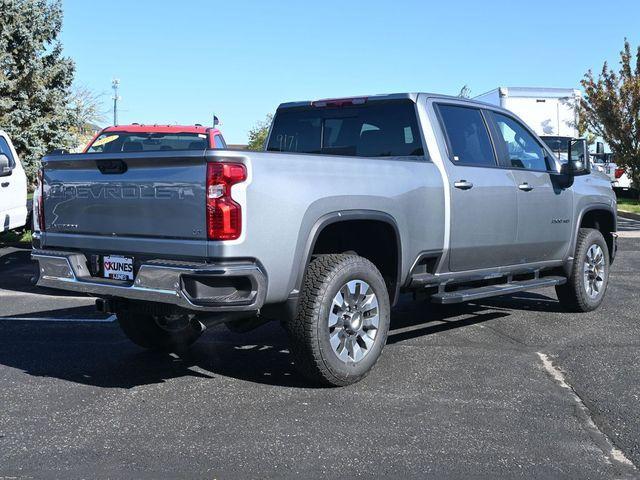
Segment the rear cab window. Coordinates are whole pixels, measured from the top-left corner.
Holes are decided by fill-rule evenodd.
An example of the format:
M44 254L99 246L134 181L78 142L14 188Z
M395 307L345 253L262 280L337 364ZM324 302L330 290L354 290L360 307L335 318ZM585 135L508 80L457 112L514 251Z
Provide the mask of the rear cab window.
M208 138L206 134L186 133L136 133L111 131L100 134L87 149L85 153L108 153L127 152L160 151L201 150L208 148Z
M355 105L318 107L312 106L280 108L276 114L266 151L366 157L416 157L425 155L417 120L415 104L409 99L403 100L373 101Z

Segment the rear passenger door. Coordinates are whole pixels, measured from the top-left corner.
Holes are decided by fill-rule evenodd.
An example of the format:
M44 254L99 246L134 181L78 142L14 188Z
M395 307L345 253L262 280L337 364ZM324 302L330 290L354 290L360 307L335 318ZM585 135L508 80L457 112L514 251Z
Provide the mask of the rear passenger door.
M460 104L439 103L436 107L448 148L448 162L445 158L451 201L449 265L451 271L462 271L513 264L518 256L514 246L516 240L517 218L516 188L512 172L500 167L490 136L486 118L481 109Z
M555 181L557 174L555 160L551 157L538 139L518 120L506 114L493 111L487 114L495 124L496 149L504 166L512 170L517 186L518 224L517 244L519 253L518 263L528 263L563 259L572 236L573 216L573 190L560 188Z

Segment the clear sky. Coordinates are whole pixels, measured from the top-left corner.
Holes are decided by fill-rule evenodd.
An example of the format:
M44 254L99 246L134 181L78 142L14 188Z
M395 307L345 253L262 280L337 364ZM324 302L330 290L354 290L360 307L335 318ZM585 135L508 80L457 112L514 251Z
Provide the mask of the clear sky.
M77 82L105 95L105 109L110 105L112 77L121 79L121 107L119 123L211 123L212 111L223 121L222 129L229 143L245 143L248 130L281 102L366 94L421 91L455 94L467 83L475 96L498 86L576 87L587 68L600 69L604 59L616 63L625 35L636 47L640 42L640 1L516 1L484 1L354 0L291 1L209 0L111 0L107 1L63 0L65 16L62 37L65 53L76 61ZM104 124L112 122L110 113Z

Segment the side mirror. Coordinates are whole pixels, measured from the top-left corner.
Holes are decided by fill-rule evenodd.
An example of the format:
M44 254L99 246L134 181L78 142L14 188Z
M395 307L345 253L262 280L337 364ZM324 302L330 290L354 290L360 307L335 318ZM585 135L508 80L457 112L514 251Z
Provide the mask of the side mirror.
M4 154L0 154L0 177L8 176L12 174L11 162L8 156Z
M574 176L588 175L591 171L587 143L585 139L578 139L569 141L568 150L568 163L566 164L565 173Z
M596 145L596 154L599 155L604 156L604 144L601 142L597 142Z

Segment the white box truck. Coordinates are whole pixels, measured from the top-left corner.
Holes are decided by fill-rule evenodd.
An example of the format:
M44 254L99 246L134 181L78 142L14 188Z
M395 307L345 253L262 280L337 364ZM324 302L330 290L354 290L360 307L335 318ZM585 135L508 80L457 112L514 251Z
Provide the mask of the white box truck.
M577 106L582 94L579 90L570 88L539 88L517 87L499 87L474 98L481 101L510 110L521 118L540 136L549 136L577 138L579 135L577 129Z

